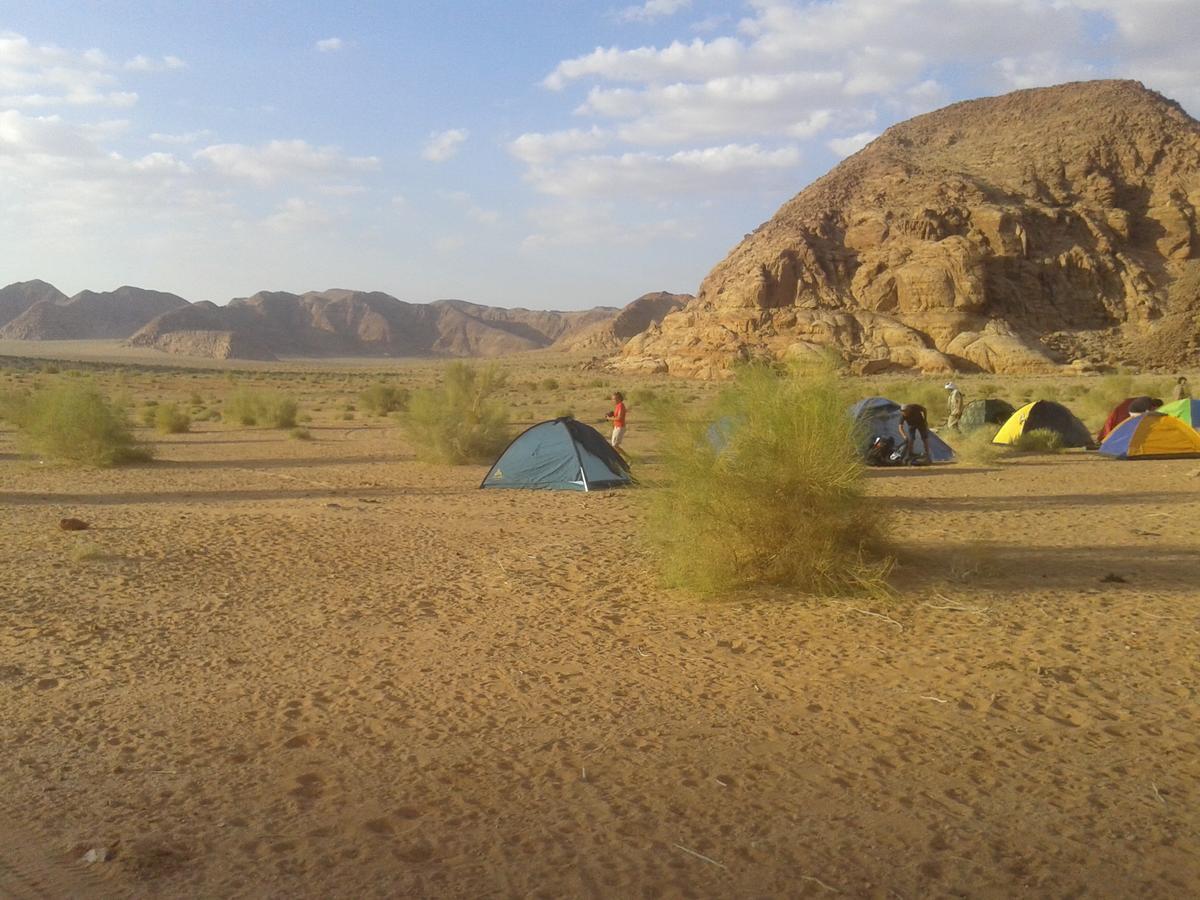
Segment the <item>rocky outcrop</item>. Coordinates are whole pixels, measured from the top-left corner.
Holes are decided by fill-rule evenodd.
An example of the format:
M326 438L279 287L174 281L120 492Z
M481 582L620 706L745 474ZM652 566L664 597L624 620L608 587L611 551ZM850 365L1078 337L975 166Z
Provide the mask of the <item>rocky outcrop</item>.
M173 294L125 286L114 291L101 293L84 291L68 299L51 297L37 301L0 328L0 338L12 340L90 340L127 338L160 314L189 306L188 301Z
M629 340L661 322L665 316L682 308L695 297L689 294L675 294L667 292L654 292L645 294L626 305L618 314L559 340L558 345L571 352L586 351L598 354L611 353L621 349Z
M771 220L749 235L706 277L695 300L624 345L618 368L708 377L722 376L736 360L760 357L778 359L833 349L859 371L914 369L930 372L977 370L1007 373L1053 371L1072 361L1178 365L1154 350L1155 339L1196 303L1192 293L1172 289L1200 252L1196 215L1200 202L1200 125L1173 102L1131 81L1098 81L1025 91L957 104L897 125L784 205Z
M336 289L299 295L283 292L261 292L249 298L235 299L225 306L199 302L159 317L130 337L130 344L175 353L223 358L253 358L357 356L424 356L491 357L547 347L563 336L614 317L618 310L605 308L575 312L543 311L489 307L458 300L442 300L427 304L408 303L380 292L365 292Z
M10 321L23 313L38 302L61 303L67 301L67 296L49 283L39 280L12 283L0 289L0 326L4 326Z

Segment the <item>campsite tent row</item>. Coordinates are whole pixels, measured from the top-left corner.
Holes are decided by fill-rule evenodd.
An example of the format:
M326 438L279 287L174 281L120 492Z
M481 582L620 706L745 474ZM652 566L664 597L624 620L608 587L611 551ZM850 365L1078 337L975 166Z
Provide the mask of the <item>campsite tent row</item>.
M568 416L536 424L514 438L490 469L479 487L587 491L632 484L629 466L597 430ZM1112 412L1119 420L1102 441L1099 452L1120 459L1200 457L1200 400L1181 400L1162 406L1158 411L1124 416L1137 398L1130 398ZM993 442L999 444L1013 444L1032 429L1047 429L1059 434L1065 447L1091 447L1092 438L1085 425L1064 406L1052 401L1035 401L1015 410L1002 400L988 399L971 402L964 413L963 424L971 428L1006 417ZM859 450L865 456L875 438L891 438L899 447L905 439L901 430L901 405L886 398L868 397L853 405L848 412L859 427ZM718 453L727 444L734 429L732 420L722 419L709 428L708 439ZM953 462L955 453L937 434L930 432L930 457L933 462ZM920 455L924 450L920 436L915 436L914 449Z

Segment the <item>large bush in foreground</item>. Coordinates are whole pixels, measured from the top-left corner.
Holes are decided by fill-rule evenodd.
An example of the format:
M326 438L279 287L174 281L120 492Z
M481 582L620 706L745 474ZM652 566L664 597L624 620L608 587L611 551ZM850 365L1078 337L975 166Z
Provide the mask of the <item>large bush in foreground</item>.
M882 554L884 513L866 494L848 403L832 369L809 366L782 375L763 366L744 369L706 416L686 418L678 413L666 416L663 453L664 484L651 494L650 535L659 550L664 576L669 583L706 593L763 585L787 586L818 594L882 591L890 561Z
M18 428L18 446L25 454L103 467L150 459L150 450L136 441L124 405L111 401L96 388L85 383L65 382L9 401L5 414Z
M434 462L457 464L491 462L504 448L511 437L507 408L495 396L505 385L505 376L495 365L479 369L467 364L455 362L448 365L440 383L435 388L416 391L411 395L404 421L405 430L421 458Z

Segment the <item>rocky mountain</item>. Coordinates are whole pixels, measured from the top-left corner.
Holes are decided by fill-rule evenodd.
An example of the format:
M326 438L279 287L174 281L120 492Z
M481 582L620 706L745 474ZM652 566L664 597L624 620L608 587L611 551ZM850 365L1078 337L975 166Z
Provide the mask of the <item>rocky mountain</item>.
M45 282L26 282L22 285L38 285L33 292L42 296L0 327L0 339L17 340L77 340L125 338L156 317L166 312L189 306L188 301L173 294L126 286L104 294L85 290L68 299ZM5 292L23 286L19 284L4 288Z
M263 292L219 306L202 302L166 313L150 322L130 337L130 344L194 356L261 359L321 356L408 356L441 355L468 357L490 357L546 347L575 332L616 316L618 310L604 307L575 313L489 307L458 300L441 300L426 304L409 303L380 292L329 290L298 295L284 292Z
M68 297L52 285L40 280L33 280L10 284L0 289L0 328L38 302L62 303L67 301Z
M629 340L661 322L665 316L684 307L687 303L695 299L692 295L663 292L646 293L628 304L615 316L606 319L559 340L558 344L568 351L589 351L597 354L612 353L624 346Z
M756 357L782 358L832 347L860 371L896 369L1034 372L1114 362L1169 366L1196 361L1200 292L1197 208L1200 204L1200 124L1173 102L1132 81L1094 81L1026 91L961 103L898 124L793 198L744 240L707 275L695 300L626 344L617 363L621 368L706 376L722 375L734 360Z

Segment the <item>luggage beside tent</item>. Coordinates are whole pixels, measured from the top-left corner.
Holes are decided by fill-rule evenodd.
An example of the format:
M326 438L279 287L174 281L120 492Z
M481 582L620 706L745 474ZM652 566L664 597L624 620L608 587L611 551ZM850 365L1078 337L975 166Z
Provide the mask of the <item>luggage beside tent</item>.
M858 443L860 452L865 460L876 438L892 439L897 446L903 446L904 438L900 428L901 419L900 404L883 397L872 397L859 401L850 408L849 413L859 428ZM954 462L955 452L936 434L930 431L930 459L936 463ZM922 454L923 442L919 434L914 441L914 454Z
M959 425L960 431L967 431L979 428L986 424L1003 425L1017 410L1006 401L996 398L971 400L965 407Z
M1099 448L1101 453L1120 459L1187 458L1200 457L1200 433L1176 417L1155 412L1148 412L1127 418L1109 435Z
M1061 436L1063 447L1076 448L1093 446L1092 435L1085 425L1064 406L1056 402L1043 400L1029 403L1017 410L999 430L993 440L994 444L1010 445L1017 443L1021 436L1030 431L1042 429L1055 432Z
M496 461L480 484L480 488L500 488L585 491L629 485L632 481L628 464L595 429L570 417L563 417L535 424L514 439Z

